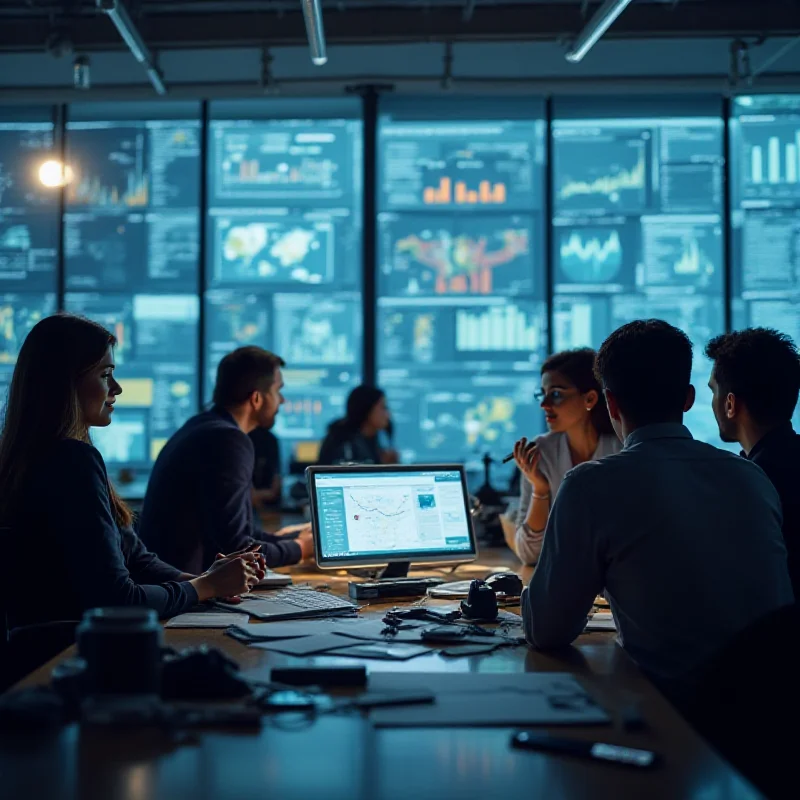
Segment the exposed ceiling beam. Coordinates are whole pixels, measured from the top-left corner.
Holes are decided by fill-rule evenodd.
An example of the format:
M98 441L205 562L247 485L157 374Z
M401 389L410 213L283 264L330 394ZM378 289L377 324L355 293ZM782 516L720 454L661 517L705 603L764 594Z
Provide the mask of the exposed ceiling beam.
M464 20L463 6L418 8L349 9L326 17L326 37L329 45L432 41L514 41L559 40L577 33L584 23L579 6L560 3L476 8L470 20ZM800 4L764 4L751 0L723 0L719 2L683 3L674 11L669 4L633 3L607 34L609 38L655 38L785 36L800 35ZM206 15L181 14L138 17L137 27L153 49L204 47L304 45L307 38L299 3L298 11L280 15L241 13ZM51 28L47 19L4 18L0 30L0 49L10 51L40 51ZM103 17L88 17L71 26L71 36L76 48L82 51L119 49L123 45Z

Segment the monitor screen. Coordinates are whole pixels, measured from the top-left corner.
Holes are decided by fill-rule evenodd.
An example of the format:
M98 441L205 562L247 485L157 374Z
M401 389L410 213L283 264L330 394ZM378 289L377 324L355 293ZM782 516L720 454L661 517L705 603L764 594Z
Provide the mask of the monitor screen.
M555 106L552 133L553 217L553 350L588 346L597 348L614 329L635 319L660 318L684 330L696 348L692 380L698 391L698 400L685 419L695 438L721 445L712 410L708 383L710 367L702 352L709 339L725 330L724 277L723 185L724 168L723 125L717 105L684 107L664 101L660 115L650 103L647 115L637 116L638 107L622 101L610 102L599 114L593 104L576 99Z
M0 121L0 287L0 409L5 406L7 392L22 343L32 327L42 318L55 312L57 307L57 275L59 224L59 189L45 186L39 176L42 165L55 158L53 123L45 121L8 121L4 117Z
M67 159L75 174L67 189L64 222L65 278L67 291L114 291L195 292L198 286L200 171L200 123L196 120L158 120L142 122L116 121L94 122L70 122L67 126Z
M749 327L769 327L778 329L800 343L800 95L737 96L732 102L731 137L732 321L734 329ZM794 426L800 429L800 403L794 414Z
M394 444L405 463L427 463L443 459L464 462L472 478L482 475L482 458L488 453L496 462L492 479L509 477L512 467L498 464L520 436L532 437L543 431L543 418L532 395L538 387L538 371L548 352L544 215L545 139L544 106L539 101L461 100L431 104L423 98L397 98L382 100L378 122L377 349L378 384L385 390L395 429Z
M64 309L99 322L116 336L115 374L122 387L112 424L91 434L115 481L126 471L147 473L166 442L199 407L200 391L198 373L200 306L199 298L200 160L202 132L199 119L186 118L189 108L163 110L175 118L161 119L116 116L130 113L128 106L82 109L91 119L80 119L78 112L66 125L66 159L75 174L64 192Z
M323 438L329 424L342 414L349 391L361 381L363 338L361 243L362 187L362 123L358 118L247 118L260 112L258 105L237 107L234 119L228 102L212 103L207 166L209 197L207 224L206 291L204 295L206 378L204 400L211 399L219 360L237 347L254 344L275 352L288 363L284 373L286 403L278 415L274 432L285 446L281 448L285 469L295 443ZM291 103L283 110L296 110ZM348 106L341 113L354 113Z
M477 554L463 468L451 465L417 467L315 467L308 470L314 534L319 565L332 567L346 564L375 565L396 561L428 562L469 560Z

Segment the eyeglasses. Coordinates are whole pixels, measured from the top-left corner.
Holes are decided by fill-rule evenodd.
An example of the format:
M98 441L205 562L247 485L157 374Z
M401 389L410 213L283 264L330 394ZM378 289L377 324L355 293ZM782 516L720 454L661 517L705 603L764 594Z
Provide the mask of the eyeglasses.
M541 391L534 393L534 398L541 404L545 404L556 406L561 405L567 397L577 392L577 389L571 389L563 390L558 388L546 393Z

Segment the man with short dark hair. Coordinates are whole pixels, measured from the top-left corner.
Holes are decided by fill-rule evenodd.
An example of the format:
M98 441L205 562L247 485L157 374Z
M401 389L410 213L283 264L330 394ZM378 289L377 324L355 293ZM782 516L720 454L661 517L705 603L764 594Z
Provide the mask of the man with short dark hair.
M796 346L791 338L775 330L766 328L752 328L715 337L706 348L706 354L714 363L709 386L713 393L712 407L724 442L738 442L743 448L742 455L762 468L778 491L783 511L783 532L788 554L789 570L796 597L800 596L800 436L794 431L791 420L800 394L800 357Z
M270 429L283 402L282 358L258 347L241 347L225 356L218 367L212 408L191 418L171 437L158 456L149 481L140 520L140 535L150 549L167 562L188 573L199 574L213 562L218 553L229 554L260 543L267 566L274 567L292 564L314 553L310 532L302 531L295 540L254 529L251 493L254 464L254 448L248 434L257 428Z
M683 332L658 319L628 323L610 335L599 350L595 365L615 431L624 444L621 453L575 467L563 481L550 514L539 564L521 602L527 641L539 648L565 647L581 634L596 595L604 591L611 605L623 646L646 673L673 696L691 684L691 675L739 631L769 612L794 601L780 528L780 507L777 493L761 470L745 460L694 439L681 421L694 402L695 391L691 384L692 344Z

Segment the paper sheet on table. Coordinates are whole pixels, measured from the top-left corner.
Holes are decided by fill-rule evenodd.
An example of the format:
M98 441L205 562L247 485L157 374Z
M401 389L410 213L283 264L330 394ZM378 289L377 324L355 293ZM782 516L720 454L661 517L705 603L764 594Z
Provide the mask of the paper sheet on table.
M252 641L270 641L283 639L298 638L354 629L363 623L364 619L352 618L326 618L322 619L307 619L284 621L253 623L246 622L235 626L234 633L241 633L242 637L246 637Z
M246 624L249 618L249 614L241 614L225 612L212 612L191 612L182 614L172 618L167 622L165 627L172 628L227 628L236 625Z
M432 705L382 708L370 712L370 720L378 727L517 726L545 724L554 725L607 724L611 719L570 673L524 673L508 674L486 673L398 673L378 672L370 675L370 691L382 692L420 690L432 691L437 701Z
M364 641L358 642L354 641L345 650L333 650L324 652L326 656L332 656L388 660L405 660L431 652L430 648L425 646L398 642L368 642Z
M260 649L298 656L314 655L332 650L342 650L349 646L359 646L359 642L334 633L325 633L299 638L286 639L271 641L262 641L254 643L250 646Z

